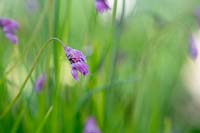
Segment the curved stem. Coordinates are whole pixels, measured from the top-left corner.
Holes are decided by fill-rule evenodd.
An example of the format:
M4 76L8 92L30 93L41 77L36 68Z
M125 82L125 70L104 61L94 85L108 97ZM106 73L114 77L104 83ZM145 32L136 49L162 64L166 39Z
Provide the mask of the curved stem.
M64 49L65 45L62 40L61 40L58 38L54 37L50 39L55 40L57 41L61 44Z
M54 37L54 38L49 39L40 50L37 55L31 68L30 71L27 76L20 88L19 92L18 93L13 100L7 107L4 111L0 116L0 120L1 119L10 111L12 107L17 101L21 95L29 78L30 78L39 60L39 59L46 48L50 42L56 40L54 41L58 41L63 47L65 47L63 42L59 39Z

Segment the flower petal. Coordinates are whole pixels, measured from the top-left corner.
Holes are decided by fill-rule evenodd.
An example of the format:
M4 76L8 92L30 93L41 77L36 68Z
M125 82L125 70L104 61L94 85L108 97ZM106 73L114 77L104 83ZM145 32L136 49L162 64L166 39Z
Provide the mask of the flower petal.
M107 0L96 0L96 10L100 13L102 13L109 10L110 8L108 4Z
M195 40L194 36L191 36L190 40L189 49L190 53L192 58L195 59L198 57L198 51L196 39Z
M18 44L18 37L15 35L11 33L6 33L6 37L14 44Z
M71 71L71 73L73 77L75 80L80 80L78 78L78 74L77 70L72 68Z
M43 73L43 75L39 76L37 80L36 81L35 86L35 90L39 92L40 91L43 89L46 81L46 77Z
M101 133L101 132L98 126L94 117L89 117L87 121L86 122L84 130L84 133Z
M82 52L78 50L68 47L64 47L65 53L67 57L68 60L70 61L72 69L71 68L71 73L74 79L77 80L78 80L78 71L84 76L86 76L89 72L88 67L86 63L86 58Z

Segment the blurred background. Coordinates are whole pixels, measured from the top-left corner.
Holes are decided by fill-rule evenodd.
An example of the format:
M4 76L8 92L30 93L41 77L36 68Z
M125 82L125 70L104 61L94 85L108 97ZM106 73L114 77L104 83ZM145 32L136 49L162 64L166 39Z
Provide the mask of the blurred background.
M0 31L0 133L7 133L11 132L26 133L42 132L57 133L100 133L98 132L84 132L88 118L94 118L96 122L96 127L103 133L200 133L200 57L193 57L191 53L191 38L195 40L192 45L194 45L198 56L198 49L200 49L200 0L108 0L111 9L103 13L97 13L95 5L95 0L0 0L0 18L7 18L15 20L19 23L19 31L16 33L19 39L19 45L13 45L5 36L1 28ZM38 52L52 36L60 39L67 45L71 47L82 51L87 57L87 63L91 73L85 77L81 76L78 82L71 77L71 67L63 49L58 42L49 43L43 52L30 75L31 69ZM35 82L40 75L46 75L45 85L40 91L36 91L35 86Z

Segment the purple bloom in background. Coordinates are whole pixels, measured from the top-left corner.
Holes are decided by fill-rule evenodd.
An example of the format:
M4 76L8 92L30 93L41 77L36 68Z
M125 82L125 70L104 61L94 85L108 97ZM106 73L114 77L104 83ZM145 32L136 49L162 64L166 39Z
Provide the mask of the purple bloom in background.
M200 9L199 7L196 11L196 14L197 20L200 26Z
M46 81L46 77L43 73L43 75L39 76L37 80L36 81L35 86L35 90L39 92L40 91L43 89Z
M17 30L18 32L19 25L16 21L9 19L1 19L0 17L0 26L2 29L6 37L14 44L18 44L18 37L16 35Z
M18 37L16 35L9 33L5 34L5 36L14 44L18 44Z
M39 7L39 1L37 0L27 0L26 6L27 10L31 13L36 13L34 12L38 11Z
M194 37L195 36L191 36L189 44L189 51L192 58L195 59L198 57L198 52L197 43Z
M96 0L95 4L96 6L96 10L100 13L102 13L109 10L110 8L108 4L108 1L106 0Z
M71 64L71 73L74 79L77 80L78 80L78 71L83 75L85 76L89 74L88 66L87 66L86 62L86 58L83 54L83 53L78 50L68 47L64 47L65 52L67 57Z
M96 122L95 118L92 117L88 118L88 120L86 122L84 130L84 133L101 133L101 132L96 123Z

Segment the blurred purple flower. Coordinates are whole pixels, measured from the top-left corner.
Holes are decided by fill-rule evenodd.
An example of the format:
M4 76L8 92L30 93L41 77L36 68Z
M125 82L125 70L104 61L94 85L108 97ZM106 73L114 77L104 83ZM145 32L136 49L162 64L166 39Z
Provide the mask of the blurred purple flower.
M96 123L96 122L95 118L92 117L88 118L88 120L86 122L84 130L84 133L101 133L101 132Z
M5 37L6 36L13 44L18 44L18 39L16 35L10 33L6 33Z
M100 13L102 13L109 10L110 8L108 4L108 1L106 0L96 0L95 4L96 6L96 10Z
M26 6L27 10L31 13L36 13L34 12L38 11L39 7L39 1L37 0L27 0Z
M19 24L15 21L10 19L6 19L0 18L0 26L2 29L6 37L14 44L18 44L18 36L17 38L16 33L19 28Z
M195 59L198 57L198 52L197 43L194 37L195 36L191 36L189 44L189 51L192 58Z
M84 76L88 75L89 73L88 67L86 63L87 61L86 62L86 58L83 54L83 53L78 50L70 48L71 47L64 47L65 53L67 57L71 64L71 73L74 79L77 80L78 80L78 71Z
M197 20L200 26L200 9L199 7L196 11L196 14Z
M36 81L35 85L35 89L37 92L41 91L44 87L46 81L46 77L43 73L43 75L39 76Z

